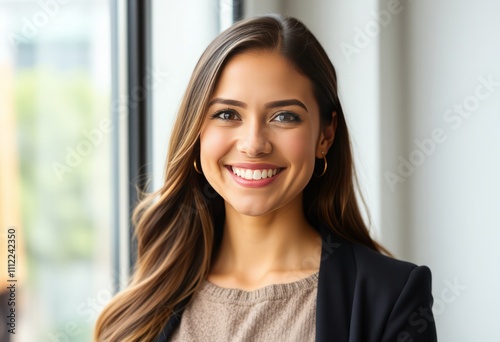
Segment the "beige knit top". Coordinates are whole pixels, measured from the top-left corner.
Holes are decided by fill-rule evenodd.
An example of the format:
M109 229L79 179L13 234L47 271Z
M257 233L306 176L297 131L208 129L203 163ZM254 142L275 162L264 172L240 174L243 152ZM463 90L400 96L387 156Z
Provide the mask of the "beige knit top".
M173 333L171 341L178 342L214 342L226 341L237 342L264 341L269 342L290 341L311 342L315 341L316 317L316 297L319 272L308 277L291 283L270 285L250 292L237 289L222 288L206 281L190 302L183 313L179 327Z

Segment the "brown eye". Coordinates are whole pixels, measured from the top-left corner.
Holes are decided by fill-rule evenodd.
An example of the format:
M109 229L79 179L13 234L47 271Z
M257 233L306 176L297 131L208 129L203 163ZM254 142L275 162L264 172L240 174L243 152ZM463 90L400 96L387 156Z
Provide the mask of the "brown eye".
M226 110L217 111L212 117L213 119L217 119L221 120L226 121L240 120L240 118L236 111L228 109L224 109Z
M287 123L288 122L299 122L301 121L300 117L296 114L291 112L281 112L274 116L274 117L272 121Z

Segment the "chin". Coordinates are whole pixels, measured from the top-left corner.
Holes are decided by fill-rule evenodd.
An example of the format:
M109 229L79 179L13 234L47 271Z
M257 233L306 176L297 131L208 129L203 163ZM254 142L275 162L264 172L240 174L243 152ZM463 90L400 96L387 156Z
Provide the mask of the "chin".
M256 206L255 204L247 205L241 205L241 203L235 205L231 205L234 211L241 215L250 216L254 217L263 216L273 211L274 209L266 207L267 208Z

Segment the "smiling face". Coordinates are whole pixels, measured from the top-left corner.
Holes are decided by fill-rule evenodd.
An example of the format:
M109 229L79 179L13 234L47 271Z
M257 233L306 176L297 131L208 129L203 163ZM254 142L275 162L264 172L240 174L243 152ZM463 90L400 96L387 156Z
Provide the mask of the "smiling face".
M318 107L310 80L295 69L287 60L277 53L258 51L251 51L233 56L223 69L211 99L200 136L200 156L203 172L207 180L225 201L226 210L233 210L241 214L251 216L261 216L280 210L302 204L302 192L312 176L316 157L321 158L323 152L327 152L329 146L325 141L323 132L320 128Z

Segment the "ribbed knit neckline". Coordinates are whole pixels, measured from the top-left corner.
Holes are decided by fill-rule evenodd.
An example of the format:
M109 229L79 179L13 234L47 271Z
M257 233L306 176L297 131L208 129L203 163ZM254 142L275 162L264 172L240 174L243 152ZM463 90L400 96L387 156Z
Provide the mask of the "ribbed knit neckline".
M226 288L220 287L206 280L200 289L198 295L205 299L220 303L230 303L244 305L249 305L265 301L280 300L288 298L300 292L315 288L317 284L319 276L319 272L317 272L307 277L294 282L281 284L273 284L252 291L248 291L237 289Z

